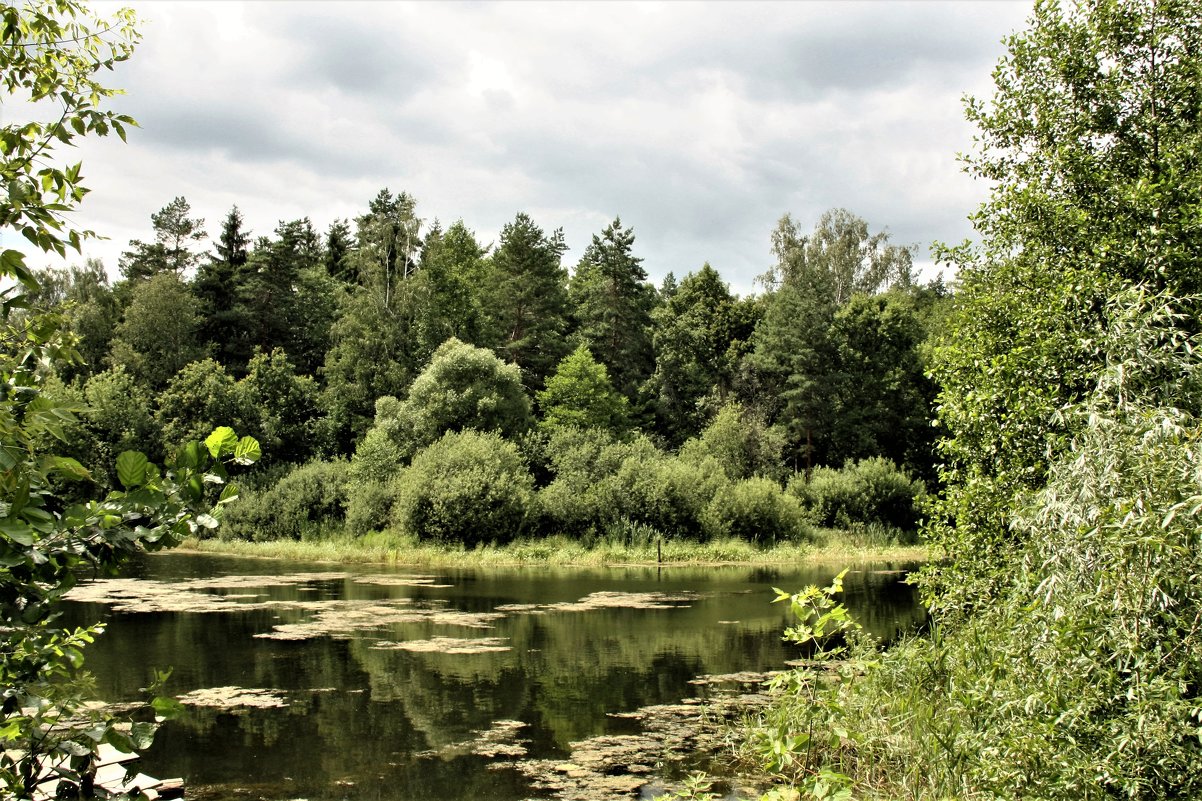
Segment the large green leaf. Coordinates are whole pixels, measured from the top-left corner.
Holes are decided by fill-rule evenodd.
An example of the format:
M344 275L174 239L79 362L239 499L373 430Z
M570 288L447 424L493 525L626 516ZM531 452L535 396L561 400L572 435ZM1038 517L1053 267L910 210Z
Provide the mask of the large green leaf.
M205 444L213 458L219 458L224 455L233 453L240 443L233 429L227 426L219 426L205 439Z
M118 456L116 463L118 479L125 488L130 489L140 486L145 482L149 461L144 454L134 451L125 451Z
M238 442L234 452L234 458L237 463L246 465L252 464L261 458L261 449L259 443L255 438L248 436L244 436Z

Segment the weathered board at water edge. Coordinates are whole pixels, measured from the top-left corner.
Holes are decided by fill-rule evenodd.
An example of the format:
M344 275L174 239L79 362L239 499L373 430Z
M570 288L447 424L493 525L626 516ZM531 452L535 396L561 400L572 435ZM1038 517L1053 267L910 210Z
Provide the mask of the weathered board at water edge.
M174 668L167 691L180 697L187 712L164 726L141 766L150 775L184 777L190 799L491 799L584 798L592 774L610 776L606 798L649 796L663 776L690 767L646 750L705 750L687 731L699 700L758 695L759 676L803 655L780 639L788 610L771 603L773 586L796 589L811 583L826 584L839 568L687 567L596 569L387 570L176 554L146 558L122 578L90 582L73 592L68 614L80 622L106 619L109 628L87 655L102 697L113 702L136 700L157 669ZM869 630L887 639L921 625L924 617L911 589L901 583L903 565L873 565L848 574L844 601Z

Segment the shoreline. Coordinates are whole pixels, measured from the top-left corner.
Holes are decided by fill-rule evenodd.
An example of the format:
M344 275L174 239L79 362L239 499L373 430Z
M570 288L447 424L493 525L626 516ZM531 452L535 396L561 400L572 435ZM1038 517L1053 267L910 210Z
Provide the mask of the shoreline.
M566 567L686 567L766 566L811 563L925 562L930 559L930 550L922 545L886 545L841 543L759 546L739 540L703 543L699 542L668 541L662 544L662 560L657 560L656 545L617 545L605 542L590 547L562 537L548 540L521 540L505 545L473 548L395 541L381 541L368 537L365 541L340 538L292 541L251 541L189 538L170 551L213 555L314 562L425 567L510 567L533 566Z

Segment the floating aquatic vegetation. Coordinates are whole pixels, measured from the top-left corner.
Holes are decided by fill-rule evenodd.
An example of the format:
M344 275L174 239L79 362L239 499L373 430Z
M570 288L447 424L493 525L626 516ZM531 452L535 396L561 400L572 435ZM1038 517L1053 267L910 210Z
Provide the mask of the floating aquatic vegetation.
M544 614L548 612L575 612L602 609L671 609L689 605L700 598L699 594L691 592L670 593L654 592L637 592L597 591L573 602L563 602L547 604L508 604L495 607L497 611L533 614Z
M453 587L453 584L437 583L437 578L432 576L420 576L416 575L408 576L389 574L381 574L377 575L360 575L353 578L354 583L361 584L385 586L403 586L414 587L447 588Z
M469 754L494 759L512 759L525 756L527 752L525 746L530 741L518 738L518 733L529 724L515 720L499 720L493 722L488 730L473 732L479 736L470 740L449 744L435 751L428 751L417 754L418 757L449 759Z
M773 677L783 672L780 671L756 672L747 671L738 673L722 674L710 674L699 676L688 681L689 684L700 686L720 684L763 684Z
M312 619L304 622L277 624L272 631L255 634L256 638L294 641L326 636L348 636L357 631L369 630L397 624L422 623L477 629L491 629L493 622L505 616L494 612L471 613L441 608L422 608L411 606L410 599L395 599L385 602L329 602L349 605L332 608L320 608Z
M236 686L225 686L195 690L178 697L179 702L186 705L226 709L249 708L280 708L289 706L287 701L281 696L270 690L241 688Z
M468 654L509 651L512 647L506 644L509 638L493 637L470 639L437 636L430 639L401 642L381 641L371 646L375 650L404 650L425 653Z
M767 694L740 694L725 691L703 702L691 697L678 704L648 706L629 713L611 713L611 717L637 720L643 731L637 734L604 735L572 743L568 760L524 760L513 764L515 768L532 781L535 787L562 801L599 801L625 797L634 799L644 790L663 790L662 781L654 778L664 770L693 766L695 761L712 758L723 752L726 723L768 703ZM762 680L767 674L729 674L748 679L753 675Z

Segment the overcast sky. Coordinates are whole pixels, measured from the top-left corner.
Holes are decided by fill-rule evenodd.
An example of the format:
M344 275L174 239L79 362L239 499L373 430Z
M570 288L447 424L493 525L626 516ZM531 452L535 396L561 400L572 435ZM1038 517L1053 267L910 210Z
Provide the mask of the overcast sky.
M308 216L322 233L335 218L354 218L382 186L415 196L420 217L448 224L461 217L487 243L521 210L545 229L564 228L572 265L593 236L617 215L636 232L636 251L654 280L671 271L679 277L708 261L742 294L770 262L769 235L778 217L788 211L808 229L827 208L846 207L901 244L916 244L923 264L932 240L957 241L972 234L966 219L986 190L961 172L955 153L971 148L973 130L962 120L962 95L987 95L1003 37L1021 27L1030 7L1026 2L841 2L746 3L499 3L149 2L132 4L142 18L143 43L113 79L128 92L115 105L141 123L124 146L117 137L85 143L69 155L82 159L91 193L74 219L111 239L86 248L115 274L117 256L130 238L151 238L149 215L182 194L213 235L230 207L237 203L255 235L270 234L279 221Z

